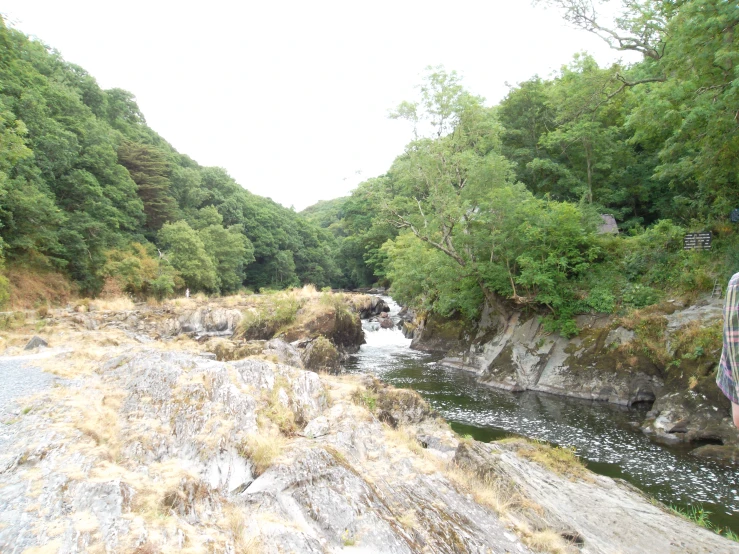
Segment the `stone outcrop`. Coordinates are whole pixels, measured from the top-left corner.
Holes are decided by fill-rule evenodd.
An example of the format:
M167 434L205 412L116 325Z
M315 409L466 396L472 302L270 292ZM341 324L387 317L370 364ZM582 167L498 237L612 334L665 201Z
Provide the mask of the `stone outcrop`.
M462 318L445 319L435 314L429 314L426 318L419 322L413 330L411 348L419 350L434 352L459 353L463 352L474 335L474 329Z
M642 431L658 442L666 444L695 443L703 445L692 451L693 455L714 459L722 462L739 463L739 440L737 440L737 431L730 417L704 395L692 390L669 393L657 399L642 426Z
M337 372L340 368L341 357L338 351L334 345L327 339L323 337L319 337L315 339L308 341L302 350L301 354L301 358L305 368L315 371L328 371Z
M378 315L391 311L388 305L380 296L370 296L371 299L368 305L359 310L360 319L368 319L374 316L380 316Z
M492 334L489 327L481 327L476 338L463 356L443 360L443 364L477 373L480 381L491 386L511 391L531 390L590 400L604 401L627 406L642 402L653 402L664 386L659 369L644 355L617 348L633 338L633 333L623 328L612 328L610 318L594 316L581 316L578 321L582 330L578 336L570 339L548 333L543 328L537 316L515 312Z
M408 450L386 441L383 423L352 403L337 397L329 408L327 389L316 374L253 358L228 364L182 353L140 352L98 370L82 391L69 390L54 403L47 400L34 406L33 415L17 423L24 426L23 439L0 456L0 550L14 554L36 546L62 552L102 550L117 552L180 550L186 546L194 551L239 552L250 546L264 552L287 551L301 553L336 551L353 544L369 552L530 552L491 510L481 506L439 473L426 473ZM270 426L304 431L290 439L270 434ZM275 443L284 445L269 462L264 459ZM253 447L251 437L265 436L262 446ZM287 418L296 423L294 428L284 425ZM39 493L26 494L36 486Z
M656 440L667 443L690 443L700 446L693 453L727 461L736 460L739 449L739 434L729 418L729 403L717 390L713 382L719 351L684 352L686 338L719 322L722 314L722 300L706 298L687 308L675 302L665 313L654 313L642 324L657 353L650 353L634 331L623 326L617 317L601 315L578 316L577 322L580 332L577 337L567 338L545 331L537 315L511 310L504 306L486 307L475 331L466 335L454 320L439 324L437 316L429 318L415 331L412 347L425 350L452 349L442 363L446 366L475 373L479 381L490 386L514 392L534 391L593 401L603 401L625 406L654 405L641 429ZM689 382L686 371L701 377ZM453 338L444 341L439 335ZM445 334L434 330L444 328Z
M243 317L243 313L239 310L220 307L202 306L190 311L186 311L177 317L164 321L160 327L160 334L164 336L172 336L182 333L191 334L197 337L212 336L232 336Z
M224 363L186 352L166 352L127 344L96 364L96 369L28 401L29 413L10 424L14 440L0 454L0 551L14 554L35 548L57 552L277 552L318 553L348 550L390 553L442 553L533 552L527 545L538 533L553 532L560 552L737 552L735 544L662 510L622 483L585 472L575 479L555 474L518 453L521 446L460 441L415 392L390 388L372 378L328 377L258 357ZM296 355L283 342L265 345L284 359Z
M574 478L548 471L538 464L530 462L515 453L516 444L491 444L475 443L471 445L461 444L454 458L458 463L492 479L510 484L539 508L520 515L529 519L529 525L546 527L555 530L563 536L568 537L585 552L618 552L640 554L646 552L682 552L686 553L739 552L739 546L705 529L695 526L689 535L684 534L684 522L668 514L667 509L649 501L636 489L624 481L588 473L582 478Z

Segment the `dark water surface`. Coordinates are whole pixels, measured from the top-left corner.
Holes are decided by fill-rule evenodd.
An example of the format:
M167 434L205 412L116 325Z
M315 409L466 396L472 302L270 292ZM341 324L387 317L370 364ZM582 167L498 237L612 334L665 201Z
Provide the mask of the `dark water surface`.
M468 434L481 441L490 441L514 434L572 448L597 473L626 480L665 504L685 509L696 507L711 512L709 517L715 526L739 532L739 470L690 456L687 448L670 448L652 443L637 427L646 415L643 410L622 408L604 403L596 403L531 392L513 394L479 384L472 374L438 365L438 356L410 350L410 342L397 330L379 329L377 324L364 322L367 343L346 365L346 371L374 373L393 386L415 389L461 434ZM400 308L390 299L385 297L394 316Z

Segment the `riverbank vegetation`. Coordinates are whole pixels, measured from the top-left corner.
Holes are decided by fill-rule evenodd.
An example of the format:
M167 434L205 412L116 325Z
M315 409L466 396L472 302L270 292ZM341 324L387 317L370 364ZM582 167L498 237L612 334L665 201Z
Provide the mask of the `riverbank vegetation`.
M550 330L576 335L575 315L591 312L621 313L680 297L691 300L723 283L739 268L739 232L728 216L739 204L736 179L739 142L736 118L737 12L734 6L701 1L626 3L616 21L601 20L587 2L550 0L539 5L559 10L567 20L612 42L613 48L643 53L642 62L601 67L588 53L579 54L551 77L534 76L514 86L497 106L466 90L457 73L430 67L414 101L401 103L391 115L408 123L413 138L385 174L366 180L348 197L321 202L299 214L241 188L222 168L204 167L176 150L148 126L131 93L119 89L102 90L90 75L41 43L3 25L0 108L0 236L5 269L0 280L0 300L22 308L67 301L72 294L165 298L189 290L213 294L289 287L311 283L319 287L352 288L389 284L396 299L420 311L476 319L484 302L503 299L541 314ZM712 232L711 251L682 250L685 233ZM619 230L607 226L603 215L613 216Z
M550 328L571 336L577 332L574 315L590 312L617 312L654 305L678 296L690 301L724 283L739 267L739 234L728 216L739 204L736 194L738 131L735 112L737 39L734 32L739 14L733 6L702 1L627 3L611 28L587 2L552 1L547 4L560 9L569 22L605 37L616 49L642 52L643 62L600 67L587 53L578 55L551 78L534 77L513 87L499 105L491 107L464 89L457 73L430 67L417 101L402 103L392 115L409 122L415 136L385 175L363 183L350 197L319 204L304 212L309 220L333 232L340 245L340 265L357 286L375 279L390 285L397 300L426 311L476 318L485 298L501 297L543 313ZM711 251L683 250L683 237L690 232L712 232ZM605 228L604 213L614 217L620 233Z

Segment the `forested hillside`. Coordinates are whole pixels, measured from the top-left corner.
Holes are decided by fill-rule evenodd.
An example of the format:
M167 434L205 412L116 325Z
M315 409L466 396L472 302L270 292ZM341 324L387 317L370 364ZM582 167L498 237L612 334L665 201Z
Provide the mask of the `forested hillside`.
M417 101L402 103L392 116L407 120L415 138L384 175L363 183L350 197L316 205L304 213L309 220L333 232L339 246L338 263L353 286L376 280L391 284L396 299L424 310L476 318L484 298L505 298L543 312L552 329L575 334L574 315L593 311L611 312L625 306L645 307L673 295L697 295L739 270L739 241L729 213L739 206L739 81L736 76L739 65L739 9L735 4L703 0L627 2L612 28L600 20L590 2L553 0L547 3L575 25L600 35L616 49L641 52L644 60L636 64L601 67L587 54L578 55L551 78L536 77L512 87L504 101L492 108L464 89L456 73L430 67ZM712 251L682 251L685 232L712 231ZM620 236L598 234L602 214L613 214L620 228Z
M282 287L311 282L323 287L340 278L329 246L333 238L284 207L246 191L221 168L204 167L177 151L148 126L131 93L118 89L104 90L81 68L65 61L60 54L0 22L0 243L5 264L35 273L60 273L72 279L82 294L96 295L106 286L141 296L165 296L185 287L210 293L234 291L241 287ZM0 287L0 300L7 300L8 284L4 277Z
M175 149L147 125L130 92L102 89L83 69L65 61L59 53L11 28L0 27L0 239L8 276L19 268L71 278L82 294L122 291L142 297L169 295L186 287L211 293L311 283L344 288L389 284L398 300L421 310L476 318L484 299L507 299L542 313L551 327L567 334L576 333L573 317L579 313L648 306L672 295L695 295L725 281L739 266L739 238L728 214L739 205L738 40L739 9L735 5L702 0L629 2L612 27L600 20L588 1L548 0L568 21L609 41L614 48L642 53L639 64L601 67L588 54L580 54L547 79L537 76L514 86L495 107L466 90L455 72L430 67L416 100L399 105L392 116L407 121L413 139L384 174L362 183L350 196L320 203L299 214L247 191L220 168L203 167ZM712 231L712 251L683 251L685 232ZM621 234L599 234L602 213L614 215ZM0 301L8 298L8 282L0 276Z

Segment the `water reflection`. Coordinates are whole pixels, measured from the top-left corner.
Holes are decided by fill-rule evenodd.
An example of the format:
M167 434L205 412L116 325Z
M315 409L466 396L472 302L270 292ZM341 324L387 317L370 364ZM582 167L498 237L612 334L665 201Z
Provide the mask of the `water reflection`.
M624 478L668 505L685 506L701 504L712 513L711 519L718 525L739 532L739 497L736 470L690 456L685 449L664 447L654 444L637 429L645 412L601 403L593 403L529 392L514 394L481 385L475 381L474 375L437 365L438 357L409 349L410 343L399 330L375 329L365 323L366 344L346 366L347 371L375 373L391 385L415 389L462 434L469 434L479 440L495 440L509 434L516 434L574 448L595 472L615 477ZM386 298L391 307L391 317L397 318L398 305Z

